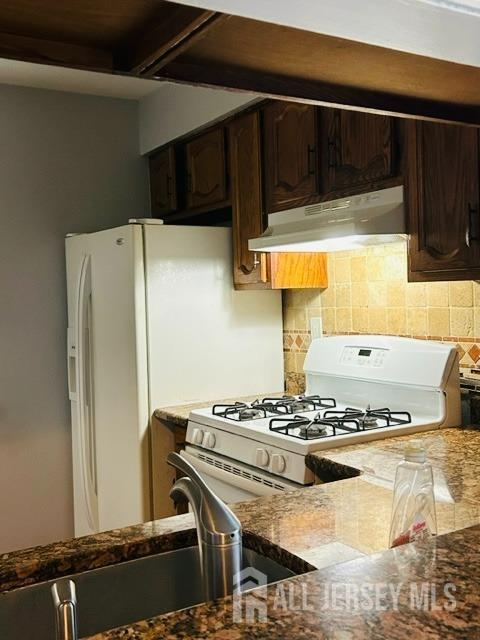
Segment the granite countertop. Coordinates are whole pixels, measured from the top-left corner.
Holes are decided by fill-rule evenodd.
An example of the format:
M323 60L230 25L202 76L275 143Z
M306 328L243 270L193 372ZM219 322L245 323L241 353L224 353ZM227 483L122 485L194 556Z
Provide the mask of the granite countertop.
M375 462L375 470L389 469L390 477L397 460L390 463L387 456L400 456L402 438L323 452L316 461L323 470L322 459L329 459L330 469L339 455L340 465L348 464L360 476L235 505L234 509L241 520L248 543L288 564L298 557L297 570L318 569L269 587L266 597L268 620L255 625L233 622L232 598L165 615L95 636L95 640L174 638L214 638L225 640L245 638L404 638L412 634L421 638L480 638L480 526L480 503L475 499L473 461L480 447L480 432L449 429L441 432L430 432L421 436L431 443L431 456L437 469L443 471L448 492L437 503L438 537L428 542L387 551L392 493L390 484L376 481L375 474L365 472L357 461L363 450L384 451L383 466ZM142 525L5 555L0 558L0 591L34 582L190 544L195 540L193 516L187 514ZM443 585L451 581L456 586L457 609L450 610L440 607L434 610L409 609L410 582L437 585L438 598L443 597ZM352 610L351 603L333 601L332 594L345 591L345 585L358 590L365 583L399 590L399 601L384 602L380 610L361 606ZM301 600L304 591L312 611L285 609L283 604L292 594Z
M468 428L449 428L361 443L344 447L338 447L310 454L306 457L306 464L317 476L320 480L329 481L338 478L352 477L361 475L366 480L391 488L393 484L397 464L402 460L405 443L413 439L421 441L426 448L428 460L433 464L437 499L452 500L456 503L466 501L480 502L480 429L473 427Z
M286 393L285 392L264 392L249 396L212 400L158 408L154 412L154 416L159 420L163 420L186 428L190 412L195 409L199 409L209 407L215 404L232 404L239 401L247 403L252 402L258 398L273 397L280 397Z

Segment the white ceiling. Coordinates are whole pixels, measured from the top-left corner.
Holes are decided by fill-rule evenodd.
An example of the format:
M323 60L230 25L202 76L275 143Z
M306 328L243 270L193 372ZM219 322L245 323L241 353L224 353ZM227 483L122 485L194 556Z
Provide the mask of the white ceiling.
M0 84L5 84L64 91L119 98L138 100L158 89L160 85L158 81L72 69L5 59L0 59Z

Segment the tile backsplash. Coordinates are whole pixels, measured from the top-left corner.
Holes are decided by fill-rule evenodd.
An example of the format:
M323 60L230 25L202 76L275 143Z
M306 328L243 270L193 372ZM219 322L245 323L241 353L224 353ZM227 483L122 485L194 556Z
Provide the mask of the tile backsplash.
M303 366L306 353L311 340L310 321L312 317L322 317L324 335L347 334L386 334L455 342L461 357L460 364L461 368L472 368L480 359L480 283L470 281L423 283L408 283L407 278L407 256L404 242L353 251L330 253L328 257L329 286L325 289L302 289L285 291L283 299L284 327L284 350L287 390L291 393L302 392L304 387Z

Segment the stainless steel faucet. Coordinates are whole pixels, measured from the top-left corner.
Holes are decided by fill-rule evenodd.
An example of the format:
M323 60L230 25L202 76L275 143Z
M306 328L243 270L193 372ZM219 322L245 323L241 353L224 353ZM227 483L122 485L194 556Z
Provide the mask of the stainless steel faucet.
M52 585L51 590L53 600L56 611L56 622L57 640L77 640L78 636L77 624L76 607L77 602L76 597L75 585L73 581L68 579L56 582Z
M211 600L231 594L233 590L234 576L242 569L242 534L241 523L229 507L214 494L191 464L178 454L170 453L167 457L167 462L181 471L188 477L179 478L170 492L170 496L177 501L185 498L189 501L195 516L202 569L202 573L206 599Z

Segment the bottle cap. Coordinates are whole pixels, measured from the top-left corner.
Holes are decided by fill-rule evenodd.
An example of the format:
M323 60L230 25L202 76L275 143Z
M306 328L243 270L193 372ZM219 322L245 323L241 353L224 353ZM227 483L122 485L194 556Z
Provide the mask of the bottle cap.
M413 462L422 463L426 461L426 452L424 447L422 443L418 440L412 440L405 445L404 452L404 456L405 460L409 462Z

